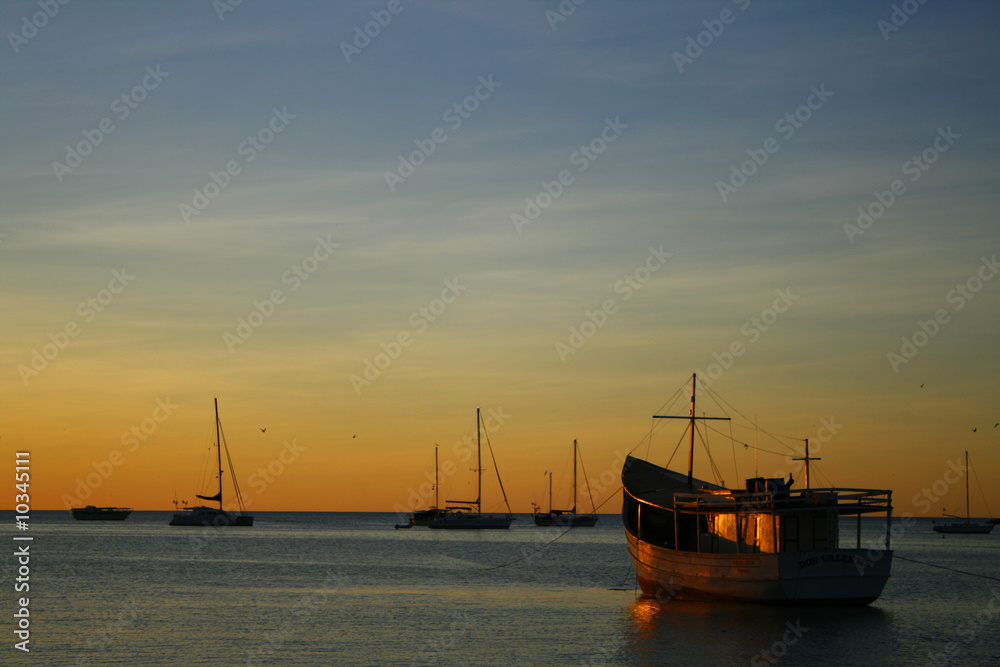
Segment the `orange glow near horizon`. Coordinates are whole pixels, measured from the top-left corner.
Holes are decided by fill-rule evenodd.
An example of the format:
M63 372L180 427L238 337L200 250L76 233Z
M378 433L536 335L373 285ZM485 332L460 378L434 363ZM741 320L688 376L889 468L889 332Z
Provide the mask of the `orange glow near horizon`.
M440 501L475 499L475 408L440 410L415 405L397 411L399 420L383 419L360 407L348 418L346 410L334 411L325 419L313 409L288 400L267 404L224 397L219 401L222 425L248 511L409 511L434 505L434 444L439 443ZM213 401L188 395L167 395L153 400L103 401L97 407L81 401L65 404L64 419L47 419L19 411L9 420L2 439L31 454L33 508L50 510L85 504L128 506L138 510L172 510L174 498L198 505L195 493L214 494ZM669 427L648 419L657 408L631 406L632 398L606 404L607 415L549 405L483 404L483 511L505 512L487 442L491 444L513 512L530 512L532 503L548 507L548 471L554 471L554 505L569 506L572 473L571 442L578 438L583 468L579 472L578 507L590 511L587 479L600 513L619 512L620 467L626 453L635 448L635 454L663 465L676 448L671 468L686 470L687 445L683 422ZM991 493L985 499L992 509L1000 504L984 472L998 469L997 455L976 444L978 430L946 450L928 445L946 439L945 430L913 425L894 433L865 413L841 416L814 411L809 423L784 413L759 415L761 431L785 434L796 431L810 437L810 454L823 460L813 464L812 487L835 485L893 489L896 514L936 517L946 513L964 514L964 479L956 484L954 469L968 446L976 476L971 479L972 516L988 516L979 486ZM729 442L726 422L718 422L707 432L714 460L728 486L741 487L744 478L755 476L751 429L735 426L736 446ZM769 452L797 453L760 434L759 476L786 476L793 471L798 486L805 484L800 465ZM695 474L711 481L710 465L699 440L696 449ZM673 414L687 414L686 394L674 404ZM226 501L232 501L232 485L224 459ZM699 413L716 409L707 399L699 399ZM646 445L651 427L657 429L651 448ZM777 417L777 426L768 426L765 417ZM608 415L623 415L622 424Z

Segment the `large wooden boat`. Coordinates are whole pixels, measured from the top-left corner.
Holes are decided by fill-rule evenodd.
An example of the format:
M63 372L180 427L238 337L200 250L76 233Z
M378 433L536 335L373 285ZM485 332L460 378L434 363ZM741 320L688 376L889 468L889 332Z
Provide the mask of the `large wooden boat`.
M174 514L168 525L173 526L206 526L223 527L227 526L244 527L252 526L254 517L245 512L245 508L227 446L223 438L218 410L218 402L216 397L215 402L215 422L216 432L218 493L212 496L207 496L196 494L198 498L209 501L218 502L218 508L206 506L184 507ZM240 509L239 513L223 510L223 473L221 459L221 453L225 446L230 468L235 496Z
M696 376L692 376L691 413L686 418L663 415L656 418L689 419L691 432L687 475L676 472L628 455L621 474L624 489L623 522L638 581L643 593L661 600L678 599L727 600L782 604L865 605L877 600L890 574L892 555L889 542L891 519L891 491L843 488L808 488L793 491L783 479L748 478L744 489L732 489L693 478L693 446L696 421L728 417L695 417ZM861 546L861 516L877 512L886 516L884 543ZM852 546L841 545L840 534L844 521L856 521L856 536ZM805 456L807 481L810 457Z

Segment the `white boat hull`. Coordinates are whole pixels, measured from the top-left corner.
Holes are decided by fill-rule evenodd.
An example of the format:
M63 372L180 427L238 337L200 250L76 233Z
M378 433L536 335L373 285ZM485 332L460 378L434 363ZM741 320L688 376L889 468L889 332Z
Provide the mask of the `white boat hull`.
M673 599L727 600L772 603L843 605L865 605L877 599L883 590L891 569L892 551L871 551L863 549L837 549L747 554L719 554L678 551L659 547L643 542L626 532L638 580L643 593L663 601Z

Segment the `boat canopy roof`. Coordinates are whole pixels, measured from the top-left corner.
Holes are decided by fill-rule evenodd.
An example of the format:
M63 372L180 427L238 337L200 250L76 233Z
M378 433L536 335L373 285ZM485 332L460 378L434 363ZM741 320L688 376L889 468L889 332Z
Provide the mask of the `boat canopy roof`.
M688 485L687 476L631 456L627 456L622 473L623 485L631 495L641 500L663 507L673 507L674 493L705 491L726 491L725 487L694 478L692 485Z
M688 485L687 476L630 456L626 460L622 475L623 483L627 492L640 501L684 513L701 513L792 512L814 510L820 507L835 507L838 514L883 513L891 510L891 491L886 490L843 488L820 488L791 490L778 479L776 485L748 484L748 491L730 490L718 485L695 479L692 485ZM758 482L754 479L747 482Z

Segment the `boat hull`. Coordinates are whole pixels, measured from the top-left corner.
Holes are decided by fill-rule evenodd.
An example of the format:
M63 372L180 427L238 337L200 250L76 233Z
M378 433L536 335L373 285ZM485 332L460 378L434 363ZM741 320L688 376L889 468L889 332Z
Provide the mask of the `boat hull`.
M626 532L629 549L643 594L664 601L671 599L744 601L778 604L865 605L877 599L883 590L891 569L892 551L871 551L863 549L831 549L812 551L794 551L781 553L719 554L678 551L651 545Z
M223 527L251 527L254 519L252 515L233 513L211 508L192 508L182 512L174 514L168 525L173 526L182 526L195 527L200 526Z
M592 527L598 522L598 515L591 515L564 513L559 513L539 514L537 513L533 515L533 519L536 526L547 527L551 526L568 527Z
M434 521L447 515L450 510L433 508L432 509L416 511L411 514L410 521L410 526L427 526Z
M991 532L994 526L993 524L955 523L957 524L946 524L933 526L933 530L939 533L948 534L987 534Z
M93 506L84 508L72 508L72 515L74 519L88 521L124 521L131 513L131 509L115 508L98 508Z
M431 529L508 529L514 517L506 515L487 515L472 513L450 513L444 516L434 520L427 524Z

